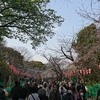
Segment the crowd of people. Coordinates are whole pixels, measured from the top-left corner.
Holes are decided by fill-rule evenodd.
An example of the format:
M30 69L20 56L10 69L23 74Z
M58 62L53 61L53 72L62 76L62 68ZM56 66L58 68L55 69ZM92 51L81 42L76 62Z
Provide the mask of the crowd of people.
M76 83L72 81L68 82L64 81L60 82L54 81L49 80L51 81L26 81L24 85L20 85L20 82L19 81L15 81L15 85L12 87L11 92L11 96L12 100L86 100L86 90L85 85L80 81L77 85ZM5 100L4 96L4 92L2 90L3 87L0 87L0 100ZM98 91L97 95L98 93L97 99L99 100L100 98L100 90L98 90ZM2 97L1 95L2 92Z
M26 81L24 85L22 86L21 87L20 82L16 81L15 84L16 85L12 88L11 93L12 100L86 100L85 94L86 96L86 90L84 85L81 81L80 83L76 85L77 84L71 81L69 82L64 81L60 82L60 83L56 81L40 81L38 82L34 81L30 82L32 81Z

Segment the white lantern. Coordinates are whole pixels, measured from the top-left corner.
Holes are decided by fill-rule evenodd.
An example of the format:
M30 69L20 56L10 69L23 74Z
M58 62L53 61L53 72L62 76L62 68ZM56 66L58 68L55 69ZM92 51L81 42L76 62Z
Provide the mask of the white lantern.
M90 75L91 73L91 69L88 69L89 73Z

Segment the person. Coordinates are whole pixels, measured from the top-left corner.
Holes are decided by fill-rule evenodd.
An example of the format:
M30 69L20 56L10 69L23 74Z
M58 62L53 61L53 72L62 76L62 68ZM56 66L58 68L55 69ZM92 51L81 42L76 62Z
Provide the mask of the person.
M47 82L44 82L43 85L43 90L44 88L46 92L46 96L49 96L49 87Z
M80 90L82 90L84 94L85 97L86 95L86 91L85 86L81 81L77 87L78 94Z
M23 86L23 87L27 89L28 93L30 92L31 85L29 81L27 80Z
M46 91L42 86L38 91L37 93L41 95L44 94L42 95L46 94Z
M19 81L15 81L15 86L13 88L12 86L11 93L12 100L18 100L19 98L19 92L22 87L21 86Z
M19 91L19 99L17 100L25 100L28 94L28 90L24 87L22 87Z
M29 97L28 95L28 100L40 100L39 96L36 92L36 87L34 85L32 88L31 86Z
M63 96L66 92L67 91L63 85L63 83L61 83L59 89L60 97L61 95L61 100L63 100Z
M40 88L42 89L39 89L38 93L40 100L48 100L48 96L46 96L46 90L44 88Z
M63 99L64 100L75 100L75 98L73 94L71 89L69 88L66 94L64 94Z
M86 98L83 90L81 88L79 92L78 100L86 100Z
M71 84L71 89L73 94L75 98L75 100L79 99L78 98L78 94L76 86L76 84L74 83Z
M97 94L97 98L95 99L100 100L100 89L98 89Z
M53 85L53 89L54 90L50 91L49 100L61 100L61 98L58 88L57 84L55 84Z
M60 94L61 93L65 93L67 91L64 86L63 83L61 83L59 89Z
M38 84L39 83L35 82L31 85L36 87L36 94L38 92L39 88L38 89Z
M3 86L0 86L0 100L5 100L5 92L3 90Z

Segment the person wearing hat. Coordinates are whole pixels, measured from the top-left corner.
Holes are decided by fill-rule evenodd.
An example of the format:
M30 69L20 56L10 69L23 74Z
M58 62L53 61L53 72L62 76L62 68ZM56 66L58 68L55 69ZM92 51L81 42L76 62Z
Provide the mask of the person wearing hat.
M5 100L5 92L3 90L3 86L0 86L0 100Z

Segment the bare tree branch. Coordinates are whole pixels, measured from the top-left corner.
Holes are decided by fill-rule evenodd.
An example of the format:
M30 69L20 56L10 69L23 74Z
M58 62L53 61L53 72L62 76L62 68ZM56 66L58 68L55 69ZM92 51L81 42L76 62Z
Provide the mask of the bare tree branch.
M72 51L69 51L70 55L71 56L68 55L64 52L62 47L61 46L61 50L65 57L70 60L73 61L74 61L72 54Z
M100 6L96 5L100 3L97 1L97 2L93 0L90 0L90 3L87 8L85 5L85 3L81 3L81 7L82 8L78 7L78 10L75 10L77 14L84 18L88 20L90 20L94 22L98 22L97 23L99 22L98 19L100 15ZM89 7L90 7L90 8L89 9Z

